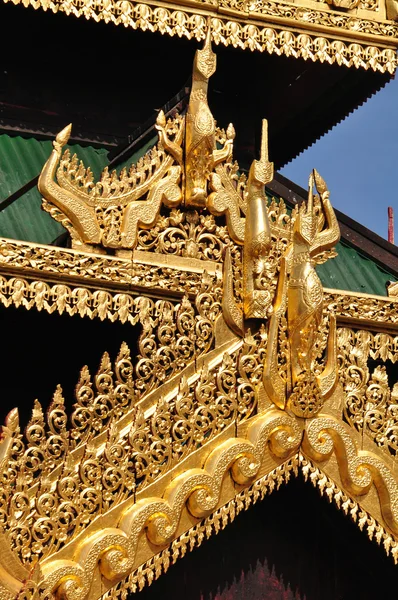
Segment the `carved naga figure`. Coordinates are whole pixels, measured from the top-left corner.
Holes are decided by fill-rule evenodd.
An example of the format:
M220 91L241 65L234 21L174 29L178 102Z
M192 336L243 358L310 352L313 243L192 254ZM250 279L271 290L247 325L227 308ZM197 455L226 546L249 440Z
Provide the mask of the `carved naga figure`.
M295 350L291 355L292 385L296 383L301 373L311 369L312 350L317 332L321 324L323 304L323 287L314 267L314 260L317 255L333 246L339 240L339 230L337 221L329 199L329 193L323 180L314 169L309 180L308 206L302 206L294 223L292 243L289 250L290 256L290 276L288 286L288 325L290 344ZM314 178L324 212L326 217L327 227L324 231L319 232L319 226L323 224L323 219L319 220L319 216L315 210L313 192Z
M244 314L246 318L264 318L271 307L272 297L268 283L264 278L264 269L266 265L266 258L271 247L271 235L266 198L264 188L265 184L273 180L273 163L268 161L268 150L267 121L263 120L260 160L254 160L250 167L246 190L247 210L245 228L243 267L244 297Z
M43 208L47 211L68 230L71 236L73 248L91 252L104 252L107 247L117 251L125 249L131 250L136 246L138 227L147 228L153 226L162 206L175 207L181 203L182 193L180 183L181 173L183 128L180 119L176 132L171 140L167 132L167 123L162 110L157 117L156 128L159 132L160 144L137 166L132 166L129 173L124 168L118 176L115 171L110 174L106 168L102 174L100 182L94 184L91 170L87 169L66 151L62 157L63 147L68 143L71 132L71 124L60 132L53 143L53 151L43 168L38 181L38 187L43 199Z
M284 409L287 401L288 406L298 417L310 417L318 412L337 384L336 333L335 315L331 314L327 348L326 364L321 374L316 369L316 341L322 321L323 311L323 288L314 266L321 254L330 249L339 241L340 235L338 223L329 199L329 192L322 177L314 170L310 177L309 183L308 204L300 207L298 214L294 222L291 241L286 256L288 279L285 269L281 269L277 297L270 322L269 335L269 347L265 363L263 380L266 391L275 404ZM290 352L287 358L289 367L285 377L281 376L276 352L279 325L287 307L287 330ZM313 193L314 181L319 195L314 198Z
M228 130L226 143L222 149L216 150L216 124L208 104L207 95L209 78L213 75L216 69L216 56L211 47L211 28L208 27L206 38L203 49L196 51L192 76L192 86L186 118L185 153L185 202L187 206L206 207L208 181L215 168L219 163L229 159L232 155L232 143L236 133L231 125Z
M251 165L248 176L245 194L246 210L246 218L242 220L244 224L243 277L243 308L235 302L234 297L232 263L229 249L227 249L224 265L224 284L223 307L224 316L229 327L239 336L243 336L245 319L262 319L267 318L272 309L273 290L270 285L270 276L275 274L268 260L271 247L271 228L268 215L267 198L263 187L273 179L273 164L268 159L268 146L267 121L263 119L260 160L254 160ZM208 205L214 209L217 193L213 193L209 198ZM225 198L220 195L219 207Z

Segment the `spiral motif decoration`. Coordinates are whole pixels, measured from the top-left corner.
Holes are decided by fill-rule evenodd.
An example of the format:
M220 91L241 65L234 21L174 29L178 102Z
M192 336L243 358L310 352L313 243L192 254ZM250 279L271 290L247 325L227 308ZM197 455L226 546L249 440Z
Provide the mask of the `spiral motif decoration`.
M307 422L303 446L304 452L313 460L322 463L334 455L337 461L341 480L345 488L353 495L366 497L372 486L375 486L378 495L379 505L378 509L381 513L389 529L396 535L398 534L398 485L392 472L384 462L374 454L368 451L358 450L348 426L329 416L322 416Z
M249 486L258 475L269 444L270 449L277 448L280 455L283 446L285 454L293 455L297 450L301 440L302 432L296 421L280 411L272 410L254 419L248 430L247 439L233 437L222 443L209 454L202 469L189 469L173 480L166 489L162 498L149 498L138 500L122 513L116 529L95 529L92 534L85 537L85 541L73 561L46 561L44 573L46 584L50 586L58 600L86 600L97 564L102 575L109 582L117 582L134 569L138 542L144 534L152 545L162 547L169 543L177 536L181 516L185 508L195 517L200 519L209 515L219 507L224 479L230 475L235 482L243 486Z

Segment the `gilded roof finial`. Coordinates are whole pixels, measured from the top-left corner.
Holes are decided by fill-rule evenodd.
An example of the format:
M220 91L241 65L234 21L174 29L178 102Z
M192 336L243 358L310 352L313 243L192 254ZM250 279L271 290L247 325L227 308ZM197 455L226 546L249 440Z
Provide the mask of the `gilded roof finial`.
M216 69L216 55L212 52L211 41L211 30L210 21L203 49L196 51L194 62L192 80L192 86L186 120L186 181L185 204L195 206L204 207L206 203L208 178L214 167L213 152L216 148L215 137L215 122L207 102L208 81Z
M272 301L272 295L269 287L266 283L268 278L264 271L268 267L265 260L271 245L271 237L267 206L267 200L264 189L264 185L273 179L273 163L268 162L268 121L264 119L262 123L262 134L260 160L254 160L251 165L247 185L247 209L245 231L244 256L244 312L246 318L267 318Z
M313 196L314 176L314 171L312 171L309 177L308 192L307 213L312 215L313 211Z
M196 79L201 76L207 80L213 75L216 69L216 54L212 51L211 36L211 22L209 18L208 23L208 27L203 48L196 51L193 72L193 78Z
M323 313L323 287L315 269L316 260L322 252L329 250L338 242L340 235L338 223L329 199L329 193L326 183L314 169L309 178L308 203L301 207L295 221L290 244L286 254L286 259L290 266L287 283L286 275L281 268L278 289L283 290L284 300L287 310L287 330L290 352L288 357L289 371L286 381L286 390L278 378L275 359L272 355L278 341L278 333L282 315L277 308L283 304L276 300L274 304L274 314L271 320L269 332L269 354L266 359L263 382L269 396L279 408L284 407L286 400L289 408L296 416L308 418L314 416L321 408L333 392L338 382L338 372L335 316L331 312L326 355L324 368L316 374L315 365L317 348L316 343L322 323ZM314 196L313 191L314 182L319 195Z

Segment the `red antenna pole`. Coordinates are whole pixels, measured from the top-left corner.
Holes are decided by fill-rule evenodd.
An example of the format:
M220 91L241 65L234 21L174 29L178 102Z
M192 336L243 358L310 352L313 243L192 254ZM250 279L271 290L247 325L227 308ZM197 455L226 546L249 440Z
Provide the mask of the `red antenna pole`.
M393 207L388 207L388 241L393 244L394 244L394 214Z

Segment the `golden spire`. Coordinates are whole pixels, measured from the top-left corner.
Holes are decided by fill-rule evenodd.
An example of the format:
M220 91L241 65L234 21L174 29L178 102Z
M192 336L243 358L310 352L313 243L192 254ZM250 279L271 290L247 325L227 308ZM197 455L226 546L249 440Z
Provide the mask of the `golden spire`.
M272 302L269 285L264 285L264 280L263 272L266 267L266 260L271 244L271 236L268 216L267 201L264 189L265 184L273 180L273 164L268 161L268 121L264 119L262 123L262 131L260 160L254 160L251 165L247 185L247 209L245 231L244 254L244 312L246 318L266 318Z
M215 134L215 122L208 105L207 96L209 78L214 74L216 67L216 55L212 52L211 41L211 29L209 24L203 49L196 51L194 62L192 78L192 86L186 120L186 139L185 143L186 171L185 204L200 207L206 206L208 180L214 166L213 153L216 149Z

